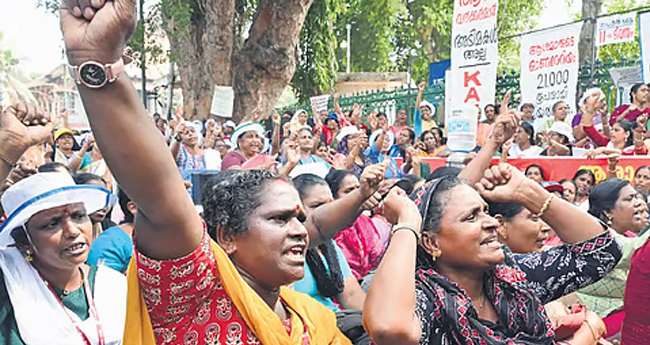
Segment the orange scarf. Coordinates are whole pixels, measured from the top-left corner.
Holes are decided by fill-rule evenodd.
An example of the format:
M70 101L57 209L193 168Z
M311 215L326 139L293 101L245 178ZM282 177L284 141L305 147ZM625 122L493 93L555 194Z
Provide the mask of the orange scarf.
M291 314L292 330L291 335L287 334L285 328L280 319L274 312L241 277L227 255L220 246L211 240L211 246L214 253L220 278L227 293L245 322L263 345L301 345L304 329L307 329L311 345L319 345L323 344L340 345L351 344L349 340L339 331L336 325L336 318L333 312L309 296L295 291L287 287L281 287L280 298L298 315ZM134 254L131 260L127 272L128 293L127 298L127 312L123 345L155 345L153 330L145 302L140 290Z

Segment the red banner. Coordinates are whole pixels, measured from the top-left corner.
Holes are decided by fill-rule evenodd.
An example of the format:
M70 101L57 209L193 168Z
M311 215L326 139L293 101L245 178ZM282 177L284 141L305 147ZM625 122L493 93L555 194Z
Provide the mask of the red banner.
M545 176L548 181L559 181L565 179L572 179L575 173L581 169L586 169L590 170L595 174L597 182L605 179L607 175L607 169L608 163L606 158L596 159L590 160L585 158L563 157L543 158L518 158L508 159L508 163L523 171L532 164L540 165L543 168ZM650 165L650 160L645 157L622 157L617 166L617 177L632 181L635 173L638 168L645 165ZM429 164L432 172L436 169L447 164L446 159L438 158L423 158L421 162ZM499 160L495 158L492 162L492 165L498 164Z

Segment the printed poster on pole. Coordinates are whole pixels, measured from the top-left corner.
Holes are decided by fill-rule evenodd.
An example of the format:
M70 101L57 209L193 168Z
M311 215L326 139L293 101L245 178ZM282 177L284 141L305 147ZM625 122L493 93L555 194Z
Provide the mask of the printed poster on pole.
M498 4L497 0L455 0L454 10L451 49L451 74L454 79L453 84L452 108L463 108L469 104L483 107L488 104L494 103L498 60L498 47L497 22Z
M521 38L521 70L520 83L522 99L531 100L535 107L534 113L535 127L536 131L547 130L554 120L552 106L559 101L564 101L568 104L569 113L565 122L570 123L575 112L575 100L579 69L579 56L578 48L582 22L526 35Z
M644 83L650 83L650 11L646 11L648 12L639 13L639 37L641 49L641 54L642 60L641 62L643 78Z
M597 25L596 44L598 47L610 44L625 43L634 41L635 37L636 21L636 13L632 12L631 13L599 18L597 21Z

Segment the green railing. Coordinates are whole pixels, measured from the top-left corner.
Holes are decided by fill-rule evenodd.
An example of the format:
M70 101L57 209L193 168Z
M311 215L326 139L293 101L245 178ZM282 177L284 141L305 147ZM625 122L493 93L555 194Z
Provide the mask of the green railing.
M371 110L384 111L389 113L388 109L393 109L393 112L403 107L412 116L418 92L417 88L401 87L393 90L384 89L360 92L346 97L341 96L339 102L341 109L345 111L351 110L354 104L358 103L364 110L364 116ZM640 56L635 56L629 59L624 56L617 61L612 60L605 62L597 60L593 65L588 61L580 69L578 81L577 100L584 90L594 87L600 87L606 95L610 111L616 103L617 89L609 74L611 68L631 67L640 64ZM508 90L512 91L513 97L511 101L513 107L519 101L520 89L520 76L518 71L513 70L498 76L497 81L496 99L500 101ZM438 107L436 114L438 118L445 116L441 113L445 100L445 90L444 79L439 82L428 86L423 93L423 98ZM310 113L311 106L307 104L296 104L289 108L293 110L304 109ZM333 101L330 97L329 110L333 110Z

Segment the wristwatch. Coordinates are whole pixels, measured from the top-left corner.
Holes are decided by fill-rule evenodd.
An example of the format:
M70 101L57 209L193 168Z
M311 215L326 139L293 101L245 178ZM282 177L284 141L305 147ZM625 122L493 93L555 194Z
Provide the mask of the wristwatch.
M111 64L104 64L94 61L88 61L78 66L71 66L71 70L72 76L77 84L85 86L92 89L98 89L104 87L106 84L114 82L124 70L125 66L122 57L119 60Z

